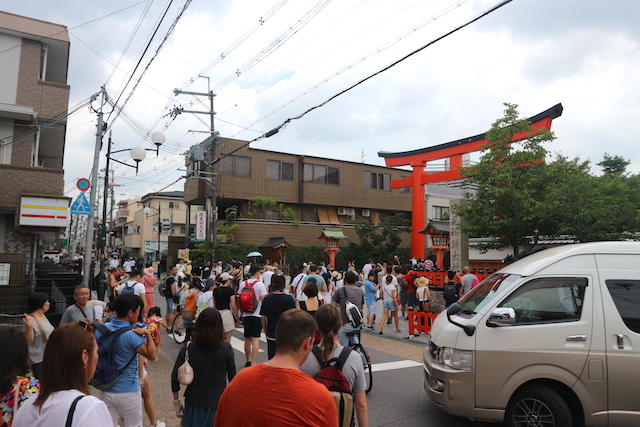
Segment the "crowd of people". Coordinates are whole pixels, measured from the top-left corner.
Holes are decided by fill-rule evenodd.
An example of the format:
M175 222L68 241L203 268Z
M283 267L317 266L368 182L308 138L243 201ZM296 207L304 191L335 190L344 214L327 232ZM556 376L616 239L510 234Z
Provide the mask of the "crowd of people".
M197 267L186 261L170 268L166 277L160 280L151 267L142 268L132 259L122 264L111 262L94 278L94 284L104 286L104 293L93 300L91 290L83 285L76 286L73 296L74 304L68 305L56 329L46 317L50 302L47 293L35 292L28 296L29 314L23 317L23 329L0 327L0 346L5 349L0 356L0 427L53 425L140 426L145 412L152 426L165 426L157 417L146 366L157 357L158 346L162 344L162 329L170 330L177 311L182 310L187 335L171 373L171 389L175 411L183 426L242 425L248 411L240 402L255 393L271 403L258 414L266 425L339 425L334 399L328 389L313 378L317 373L345 355L340 367L353 394L354 416L362 427L368 426L364 370L358 355L348 351L353 334L362 329L374 331L379 300L384 310L377 329L380 335L389 323L399 332L399 314L404 317L412 310L431 311L429 281L417 273L419 265L410 263L403 267L396 256L392 264L368 262L358 271L352 262L345 271L337 271L330 265L307 263L293 269L288 285L277 264L212 263L208 261ZM233 329L243 327L246 364L237 373L233 350L230 344ZM456 299L476 285L477 278L465 268L462 276L449 272ZM362 326L354 325L347 313L349 305L355 305L365 316ZM268 362L258 364L260 336L263 330L267 338ZM305 406L293 405L286 389L294 389L305 398ZM166 303L164 319L154 296L158 287ZM180 368L188 363L194 376L187 382L181 377ZM117 368L115 376L103 381L110 366ZM186 386L183 399L179 398L181 386Z

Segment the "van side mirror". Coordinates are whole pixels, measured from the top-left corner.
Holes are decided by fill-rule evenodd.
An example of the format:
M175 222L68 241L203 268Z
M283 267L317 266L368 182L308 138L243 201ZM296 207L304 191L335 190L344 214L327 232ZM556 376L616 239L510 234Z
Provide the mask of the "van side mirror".
M498 327L514 325L516 322L516 314L514 309L509 307L499 307L494 310L490 315L487 321L487 326L492 327Z

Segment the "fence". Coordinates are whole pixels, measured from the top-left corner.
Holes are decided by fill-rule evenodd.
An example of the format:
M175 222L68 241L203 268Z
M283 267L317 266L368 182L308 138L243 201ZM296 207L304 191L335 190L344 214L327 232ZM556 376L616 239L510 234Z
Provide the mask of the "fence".
M29 259L0 259L0 324L6 326L19 326L23 323L17 315L29 312L27 301L28 296L34 292L46 292L49 296L50 308L46 315L52 324L57 325L67 306L74 303L73 297L74 287L82 283L82 277L65 268L48 261Z

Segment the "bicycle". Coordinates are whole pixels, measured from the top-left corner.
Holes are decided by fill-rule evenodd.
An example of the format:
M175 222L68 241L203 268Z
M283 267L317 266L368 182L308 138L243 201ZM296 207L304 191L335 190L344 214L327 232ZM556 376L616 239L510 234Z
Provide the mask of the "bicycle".
M353 331L345 333L349 339L350 346L354 351L358 353L362 361L364 370L366 386L366 393L370 392L372 388L373 378L371 366L370 357L367 353L364 347L360 342L360 336L361 330Z
M184 324L182 316L180 311L181 307L178 306L176 311L178 312L174 318L172 327L169 333L172 336L176 343L181 344L185 341L186 333Z

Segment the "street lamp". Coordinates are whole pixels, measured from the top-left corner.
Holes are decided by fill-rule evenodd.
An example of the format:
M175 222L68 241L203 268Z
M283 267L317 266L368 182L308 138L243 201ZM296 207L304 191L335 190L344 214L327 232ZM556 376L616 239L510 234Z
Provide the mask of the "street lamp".
M139 162L145 159L147 151L155 151L159 156L159 149L166 139L162 132L156 131L151 136L151 142L155 145L156 149L146 149L139 146L128 149L119 150L115 151L111 151L112 145L112 135L110 131L107 148L104 186L103 209L101 239L101 247L102 251L101 268L102 269L106 260L107 245L106 236L106 228L107 204L109 184L108 173L109 175L110 160L136 169L136 175L138 171ZM116 159L111 158L111 154L130 150L130 156L135 162L135 166L126 163ZM122 238L124 244L124 230Z

